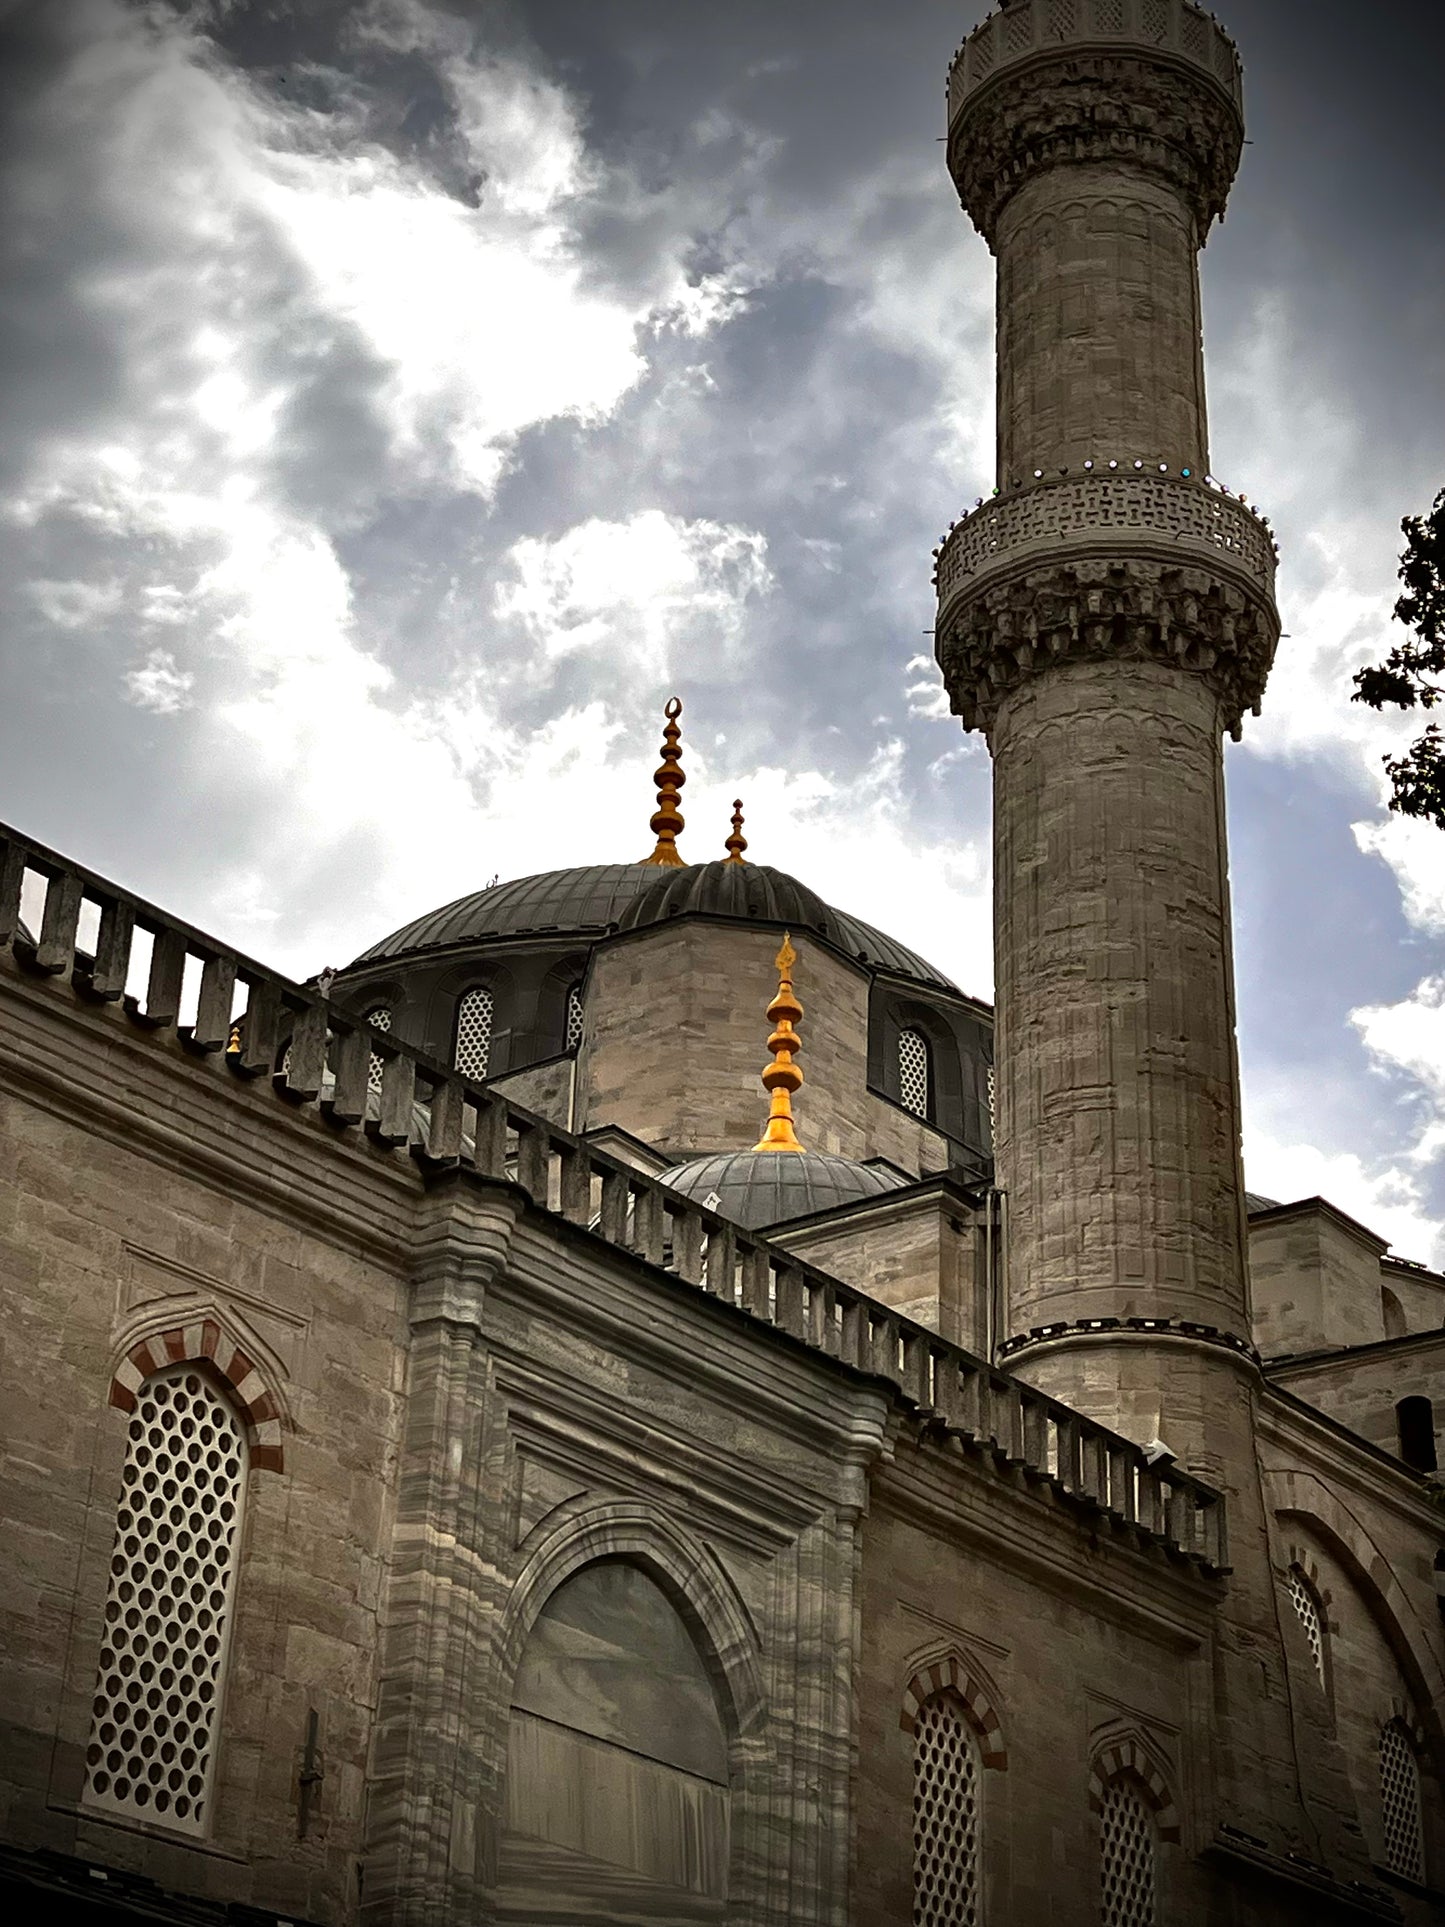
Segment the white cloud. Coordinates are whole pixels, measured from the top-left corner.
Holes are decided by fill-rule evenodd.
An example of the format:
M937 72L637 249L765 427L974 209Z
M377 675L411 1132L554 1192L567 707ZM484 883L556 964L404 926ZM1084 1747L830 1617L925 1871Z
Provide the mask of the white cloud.
M1284 1203L1319 1195L1384 1239L1399 1256L1434 1264L1445 1258L1445 1225L1430 1213L1419 1169L1411 1160L1369 1162L1354 1153L1327 1152L1308 1143L1283 1141L1247 1124L1244 1135L1244 1162L1249 1188Z
M89 629L100 619L116 613L123 600L123 586L117 581L52 580L36 578L25 585L26 592L45 620L63 630Z
M136 706L158 714L173 714L186 707L194 682L193 676L178 669L175 658L170 651L158 647L150 650L141 666L127 673L126 684L129 698Z
M741 648L748 603L773 585L762 534L705 520L687 521L652 508L620 521L592 519L552 539L526 538L514 545L509 558L514 577L498 582L494 604L501 619L519 624L533 643L552 659L583 650L604 658L613 674L641 671L650 684L671 679L689 654L721 666Z

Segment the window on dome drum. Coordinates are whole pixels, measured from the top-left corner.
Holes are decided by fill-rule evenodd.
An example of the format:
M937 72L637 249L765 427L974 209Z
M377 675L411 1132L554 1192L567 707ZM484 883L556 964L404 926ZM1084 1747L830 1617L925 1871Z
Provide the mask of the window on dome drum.
M1416 1395L1399 1400L1395 1408L1400 1455L1407 1465L1418 1471L1428 1473L1438 1471L1438 1460L1433 1403L1429 1397Z
M1394 1718L1385 1725L1381 1734L1379 1762L1386 1866L1396 1874L1423 1884L1425 1879L1421 1819L1419 1770L1414 1747L1402 1720Z
M582 1039L584 1023L584 1009L581 983L575 983L567 990L565 1026L565 1047L568 1051L577 1049Z
M1325 1686L1325 1623L1320 1601L1308 1578L1298 1564L1290 1565L1287 1582L1290 1597L1305 1633L1320 1684Z
M202 1372L182 1365L145 1380L130 1421L86 1766L84 1805L115 1815L160 1824L195 1836L209 1832L219 1725L234 1599L247 1458L246 1435L237 1413Z
M951 1692L933 1695L919 1710L914 1736L914 1927L976 1927L981 1918L980 1825L981 1772L976 1743L961 1707Z
M898 1033L898 1059L900 1100L903 1106L921 1118L929 1117L931 1092L931 1066L928 1042L921 1032L913 1028L905 1028Z
M484 987L474 987L466 992L459 1001L457 1009L454 1057L455 1068L464 1075L480 1080L487 1076L494 1021L495 1004L492 991Z
M376 1006L367 1013L365 1021L378 1032L388 1032L392 1029L393 1013L389 1006ZM381 1092L384 1064L384 1059L374 1048L370 1053L368 1072L368 1090L377 1094Z
M1153 1815L1141 1791L1130 1777L1120 1774L1104 1786L1101 1819L1100 1864L1103 1927L1155 1927L1155 1877L1156 1833Z

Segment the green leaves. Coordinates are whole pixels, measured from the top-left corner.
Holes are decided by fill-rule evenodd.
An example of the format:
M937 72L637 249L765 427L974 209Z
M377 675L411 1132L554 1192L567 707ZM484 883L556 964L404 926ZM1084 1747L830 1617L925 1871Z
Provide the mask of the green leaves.
M1428 517L1406 517L1401 524L1407 539L1399 574L1405 590L1395 605L1394 617L1416 633L1390 650L1383 663L1356 671L1352 699L1377 709L1388 707L1432 709L1445 697L1445 560L1445 493L1442 489ZM1390 809L1424 819L1445 829L1445 746L1439 725L1429 724L1403 757L1383 759L1392 787Z

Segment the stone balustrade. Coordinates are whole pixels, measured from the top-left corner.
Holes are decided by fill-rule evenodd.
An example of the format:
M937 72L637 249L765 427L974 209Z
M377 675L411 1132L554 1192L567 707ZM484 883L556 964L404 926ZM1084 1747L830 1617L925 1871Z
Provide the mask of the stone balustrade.
M1098 553L1116 545L1132 556L1153 556L1164 561L1222 563L1272 600L1277 557L1270 529L1246 504L1203 481L1130 462L1052 480L1042 479L990 499L954 526L938 553L935 576L941 618L956 595L980 591L989 582L1038 559L1067 560L1072 554Z
M989 14L958 48L949 72L948 99L950 123L970 97L1002 72L1040 54L1067 47L1161 51L1204 74L1225 92L1237 110L1242 108L1242 68L1234 42L1206 10L1187 0L1017 0Z
M117 1020L213 1065L215 1073L269 1085L279 1105L318 1112L337 1133L364 1134L381 1153L521 1185L536 1206L792 1339L892 1385L946 1444L1140 1547L1156 1547L1209 1573L1227 1570L1224 1503L1217 1492L1175 1469L1150 1465L1138 1447L754 1234L743 1231L568 1132L373 1029L361 1013L282 977L4 826L0 826L0 945L28 975L67 981L82 1000L114 1008ZM44 903L27 928L19 919L26 885Z

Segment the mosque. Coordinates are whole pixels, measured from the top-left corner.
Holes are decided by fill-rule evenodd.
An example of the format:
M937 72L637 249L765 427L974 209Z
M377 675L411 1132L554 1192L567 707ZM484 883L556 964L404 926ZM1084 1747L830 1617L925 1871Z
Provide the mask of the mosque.
M1007 0L966 38L949 72L948 170L998 263L998 487L951 527L935 556L938 660L962 726L985 734L994 763L996 1007L785 872L750 860L740 808L715 860L684 855L682 705L668 704L650 832L618 860L474 890L376 943L345 969L297 984L24 835L0 829L0 1277L4 1277L0 1887L11 1917L325 1927L726 1923L757 1927L1277 1927L1445 1920L1445 1560L1434 1400L1445 1392L1445 1282L1321 1198L1277 1202L1243 1190L1221 745L1261 703L1279 632L1269 524L1209 476L1197 256L1229 193L1244 137L1236 47L1192 0Z

